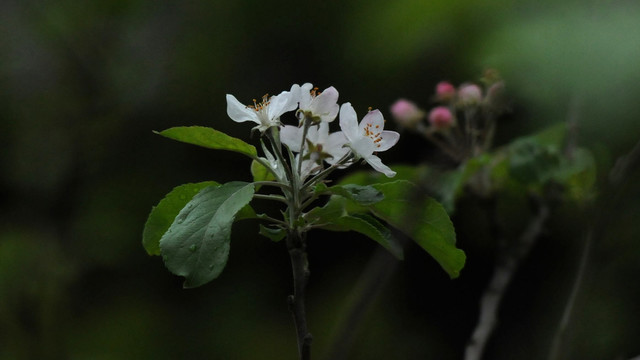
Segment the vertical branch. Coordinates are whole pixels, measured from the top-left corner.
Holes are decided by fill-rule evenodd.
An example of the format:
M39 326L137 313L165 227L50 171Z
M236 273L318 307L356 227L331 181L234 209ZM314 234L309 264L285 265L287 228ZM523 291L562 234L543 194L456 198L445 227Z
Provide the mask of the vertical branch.
M511 248L505 251L501 259L497 262L492 279L482 295L480 302L480 311L478 323L475 328L465 350L464 360L481 360L485 347L496 325L498 308L509 284L522 261L529 253L536 240L543 230L543 226L549 215L549 210L547 204L541 203L538 206L538 211L535 217L531 219L527 227Z
M309 276L308 260L306 250L306 242L303 236L297 230L291 230L287 237L287 245L292 265L293 277L294 293L288 297L289 308L293 316L296 329L299 358L301 360L310 360L310 349L312 337L308 330L307 325L305 305L305 291Z

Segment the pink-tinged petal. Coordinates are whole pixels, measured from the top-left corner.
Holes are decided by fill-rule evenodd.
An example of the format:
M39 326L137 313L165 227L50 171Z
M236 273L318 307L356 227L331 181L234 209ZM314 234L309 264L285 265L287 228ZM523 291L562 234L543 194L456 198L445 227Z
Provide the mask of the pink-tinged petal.
M322 122L330 122L334 121L338 114L340 108L338 104L337 103L333 105L333 106L328 112L320 116Z
M241 122L250 121L260 124L257 114L255 110L246 106L238 101L233 95L228 94L226 95L227 105L227 114L233 121L237 122Z
M370 156L364 158L365 161L375 169L375 170L384 174L388 177L390 178L395 176L396 172L392 170L387 166L383 164L380 158L374 155L370 155Z
M357 115L352 105L347 102L342 105L340 109L340 119L339 121L340 127L346 137L349 141L353 141L363 136L359 130L358 125L357 119Z
M376 145L376 150L374 151L380 152L385 151L392 147L393 146L398 142L400 135L400 134L394 131L383 131L381 135L381 139Z
M303 129L293 126L285 125L280 131L280 138L281 142L287 146L291 150L295 152L300 152L300 146L302 141Z
M359 126L360 133L364 135L366 127L370 127L370 131L382 132L384 125L384 118L381 112L377 110L369 111L362 120Z

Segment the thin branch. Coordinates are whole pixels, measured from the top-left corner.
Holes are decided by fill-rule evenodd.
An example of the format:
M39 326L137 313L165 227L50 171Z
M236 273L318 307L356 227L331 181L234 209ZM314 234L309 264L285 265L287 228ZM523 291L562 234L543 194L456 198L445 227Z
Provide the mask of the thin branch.
M503 254L503 258L497 262L492 279L482 295L480 302L480 311L478 323L473 332L465 351L465 360L480 360L483 355L485 347L496 325L498 308L507 288L516 272L523 259L528 255L536 240L543 231L543 227L549 215L549 207L545 204L540 202L536 216L532 218L527 227L513 246Z
M304 237L295 230L289 232L286 240L292 265L294 288L294 293L288 297L289 308L293 316L296 329L299 357L300 360L310 360L310 349L312 337L307 328L306 312L305 307L305 291L309 276L308 260L306 250L306 243Z

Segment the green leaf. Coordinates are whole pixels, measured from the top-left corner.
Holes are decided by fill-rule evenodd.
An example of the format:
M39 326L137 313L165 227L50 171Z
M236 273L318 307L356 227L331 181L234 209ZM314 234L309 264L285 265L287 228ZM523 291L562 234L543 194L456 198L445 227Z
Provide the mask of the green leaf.
M381 245L394 255L397 259L403 260L403 251L402 247L393 237L390 230L372 216L368 214L351 214L353 215L342 216L333 220L333 221L319 228L335 231L355 231L367 236Z
M160 255L160 240L169 228L180 211L198 192L207 187L212 186L219 186L219 184L213 181L185 184L175 188L162 199L151 211L145 225L143 233L143 246L149 255Z
M434 199L427 196L414 185L408 181L400 180L389 183L372 185L384 194L385 199L369 207L373 214L395 227L408 236L431 255L452 278L458 277L461 270L464 266L466 257L463 251L455 247L456 237L453 225L443 206Z
M354 201L359 204L365 206L374 204L380 201L384 198L384 195L379 191L373 187L368 185L363 186L354 184L348 184L344 185L338 185L327 188L326 190L333 194L339 195Z
M259 161L253 160L250 168L253 179L254 182L261 181L272 181L276 180L276 179L272 172L260 163ZM260 187L261 186L256 186L256 192Z
M192 126L190 127L175 127L156 133L168 138L187 143L212 149L234 151L248 156L254 158L258 155L255 147L239 139L230 136L224 133L211 128L199 126Z
M265 226L261 224L260 223L260 227L259 234L264 236L275 242L281 241L281 240L285 238L287 234L285 229L279 228L273 228Z
M190 288L200 286L216 278L222 271L226 264L230 247L230 237L232 224L237 213L251 201L255 190L253 184L242 182L230 182L217 187L209 187L202 190L182 209L169 229L160 240L161 251L166 267L174 274L185 277L184 288Z

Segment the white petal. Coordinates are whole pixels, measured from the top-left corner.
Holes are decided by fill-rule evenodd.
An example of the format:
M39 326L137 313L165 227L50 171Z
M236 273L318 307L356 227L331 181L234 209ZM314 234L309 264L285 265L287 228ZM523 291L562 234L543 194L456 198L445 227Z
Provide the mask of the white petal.
M300 93L300 109L307 110L309 110L309 108L313 99L310 93L314 86L310 83L306 83L301 86Z
M327 140L325 143L324 151L333 157L326 159L327 163L332 164L337 162L349 152L349 148L345 146L347 140L343 132L336 132L329 135Z
M326 122L332 122L337 117L340 108L338 104L336 102L330 110L324 114L320 115L321 121Z
M370 156L364 158L364 160L372 166L375 170L384 174L388 177L394 177L396 174L396 172L392 170L387 166L383 164L380 158L374 155L370 155Z
M362 137L354 141L350 141L350 146L355 153L360 157L365 158L371 155L375 150L375 145L372 139L368 137Z
M347 102L342 105L340 109L340 119L339 121L340 127L347 139L352 142L364 135L359 131L357 119L357 115L354 109L351 104Z
M292 93L287 91L282 91L279 95L273 96L269 99L269 103L267 109L268 117L270 121L277 119L283 114L288 111L293 110L297 105L294 98Z
M234 121L239 122L251 121L260 124L256 111L240 103L233 95L228 94L226 95L227 105L227 113L230 118Z
M303 129L293 126L285 125L280 131L280 138L281 142L287 146L291 150L295 152L300 152L300 145L302 141L302 135Z
M390 148L395 145L398 141L400 136L400 134L394 131L383 131L381 135L381 141L379 141L376 145L376 149L375 151L379 152L388 150Z
M316 133L317 134L315 139L310 139L312 138L308 137L314 144L326 144L327 141L329 136L329 124L325 122L321 122L318 126Z
M338 112L338 107L337 103L339 95L337 91L334 87L330 87L325 89L321 94L317 96L313 102L311 110L314 113L312 114L321 116L322 121L330 122L334 120Z

